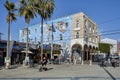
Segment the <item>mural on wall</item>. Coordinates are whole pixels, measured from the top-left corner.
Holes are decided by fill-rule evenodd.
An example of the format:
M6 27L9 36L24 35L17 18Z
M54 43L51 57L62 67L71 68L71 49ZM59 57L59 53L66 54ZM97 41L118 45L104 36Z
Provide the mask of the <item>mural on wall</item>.
M44 34L43 32L44 43L47 43L48 42L49 44L53 37L54 41L53 39L53 41L56 43L59 43L61 39L62 41L65 40L66 42L66 39L68 44L68 40L70 42L71 37L70 37L72 34L72 27L71 29L72 25L72 16L68 16L66 17L60 18L46 22L43 27L43 30ZM40 26L41 28L40 24L34 24L36 25L29 26L29 31L30 31L29 35L29 39L33 41L32 42L34 41L37 42L41 40L40 38L41 34L41 33L40 29L41 30ZM26 42L26 34L25 36L26 31L27 30L23 29L21 30L20 31L20 41L22 42ZM59 38L61 37L62 39ZM53 33L53 36L52 35Z
M67 31L68 23L69 22L65 22L61 21L62 22L58 21L60 22L55 23L56 30L57 29L62 32L63 32L63 33Z
M50 21L46 23L46 33L45 33L49 41L51 39L52 33L53 35L54 41L56 42L60 40L64 40L67 39L65 40L70 40L71 37L70 37L72 33L72 27L71 29L72 25L72 16L68 16L66 17L60 18L53 20ZM53 34L52 32L53 30ZM62 35L62 39L61 38Z

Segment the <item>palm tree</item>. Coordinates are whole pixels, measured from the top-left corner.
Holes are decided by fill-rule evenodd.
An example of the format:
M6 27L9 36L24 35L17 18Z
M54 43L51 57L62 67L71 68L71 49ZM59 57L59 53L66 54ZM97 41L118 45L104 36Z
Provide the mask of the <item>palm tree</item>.
M32 0L21 0L20 3L21 4L19 10L20 16L23 16L25 20L26 24L26 29L27 33L26 36L27 34L26 47L26 58L28 55L28 24L29 24L31 19L33 19L36 15L33 9Z
M6 20L8 24L8 35L7 48L6 60L11 60L10 59L9 55L10 41L10 25L12 21L16 21L16 14L14 14L15 8L15 7L14 3L10 2L7 0L5 4L4 5L6 9L8 12L6 19ZM9 68L10 65L10 61L8 61L6 64L6 68Z
M53 13L55 7L54 0L36 0L35 9L40 16L41 18L41 60L42 62L43 54L43 26L44 20L48 19L49 18L50 18Z

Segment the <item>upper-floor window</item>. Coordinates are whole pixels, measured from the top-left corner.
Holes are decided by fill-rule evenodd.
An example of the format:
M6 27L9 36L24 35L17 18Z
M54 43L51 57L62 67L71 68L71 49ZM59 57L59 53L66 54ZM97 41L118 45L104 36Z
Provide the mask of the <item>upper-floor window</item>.
M87 26L87 20L84 20L84 25Z
M35 27L35 32L37 32L37 29Z
M22 32L22 37L24 34L24 29Z
M84 39L87 43L88 41L88 37L86 35Z
M90 36L89 41L91 41L91 37Z
M80 24L80 21L78 19L76 22L76 28L78 28Z
M92 29L90 25L89 27L89 31L91 34Z
M22 42L24 42L24 39L22 39Z
M76 32L76 38L79 38L79 32Z
M92 31L93 34L95 31L93 26Z
M28 34L30 34L30 30L28 30Z
M37 40L36 37L34 39L36 44Z

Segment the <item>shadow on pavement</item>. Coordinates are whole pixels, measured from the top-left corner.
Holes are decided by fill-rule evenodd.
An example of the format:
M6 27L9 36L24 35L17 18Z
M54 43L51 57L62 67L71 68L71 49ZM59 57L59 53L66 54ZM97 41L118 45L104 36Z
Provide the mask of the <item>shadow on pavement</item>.
M12 66L8 69L14 69L18 68L18 66Z
M112 79L112 80L116 80L116 79L108 70L103 67L103 68L108 74Z
M50 70L54 69L52 68L48 68L47 71Z

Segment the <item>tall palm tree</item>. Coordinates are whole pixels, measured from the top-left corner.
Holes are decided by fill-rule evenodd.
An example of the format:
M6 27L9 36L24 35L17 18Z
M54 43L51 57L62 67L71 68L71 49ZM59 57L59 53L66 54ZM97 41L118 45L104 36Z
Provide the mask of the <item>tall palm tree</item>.
M42 62L43 54L43 26L44 20L48 19L49 18L50 18L53 13L55 7L54 0L36 0L36 5L35 6L37 7L37 11L35 7L35 9L40 16L41 18L41 60Z
M27 33L26 36L27 34L26 40L27 38L26 43L26 58L28 54L28 24L29 24L31 19L33 19L36 15L33 9L32 0L20 0L20 5L21 3L19 10L20 16L23 16L25 20L26 24L26 29Z
M8 35L7 48L6 60L10 60L9 54L10 42L10 23L11 25L12 21L16 21L16 14L14 13L15 9L15 7L14 3L10 2L7 0L6 1L6 3L4 5L6 9L8 12L6 19L6 20L8 24ZM10 66L10 62L7 62L6 64L6 68L8 68Z

